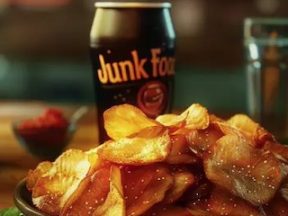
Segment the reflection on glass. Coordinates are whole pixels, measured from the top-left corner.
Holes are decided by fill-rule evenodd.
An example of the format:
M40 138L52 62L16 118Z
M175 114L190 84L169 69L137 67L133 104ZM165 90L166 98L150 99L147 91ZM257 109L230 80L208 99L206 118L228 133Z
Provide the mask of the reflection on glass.
M247 19L245 22L245 41L247 65L248 99L248 110L251 116L262 124L281 139L288 137L287 125L288 101L288 94L287 90L288 82L287 78L288 36L288 20L284 19Z

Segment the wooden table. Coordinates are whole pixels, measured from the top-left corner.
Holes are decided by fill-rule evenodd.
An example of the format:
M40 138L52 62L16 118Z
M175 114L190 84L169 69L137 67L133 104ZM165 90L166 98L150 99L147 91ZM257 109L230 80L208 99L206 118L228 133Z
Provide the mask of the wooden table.
M0 209L13 206L13 192L16 185L20 180L26 176L28 170L35 167L39 162L39 160L28 153L26 151L18 142L11 129L11 123L14 121L39 115L42 111L51 106L61 108L67 116L71 116L78 106L49 105L47 104L36 102L0 102ZM95 108L91 105L87 114L79 121L77 130L72 140L67 148L77 148L87 150L96 147L98 138L97 129Z

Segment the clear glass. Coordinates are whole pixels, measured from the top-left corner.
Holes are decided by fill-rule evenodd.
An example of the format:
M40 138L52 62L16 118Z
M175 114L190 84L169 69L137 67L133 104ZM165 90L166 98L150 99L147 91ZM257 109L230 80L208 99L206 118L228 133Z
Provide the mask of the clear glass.
M288 19L249 18L245 20L244 27L244 42L246 54L246 68L248 88L248 111L252 118L253 118L274 134L282 142L288 138L288 123L287 119L288 113L288 72L287 68L288 60Z

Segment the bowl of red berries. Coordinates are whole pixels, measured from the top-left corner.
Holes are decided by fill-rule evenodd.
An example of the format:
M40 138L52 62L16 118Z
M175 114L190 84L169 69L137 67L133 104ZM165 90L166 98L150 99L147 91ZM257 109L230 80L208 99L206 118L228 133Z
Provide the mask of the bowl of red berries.
M52 160L58 157L63 151L71 139L73 135L76 130L76 122L67 119L61 110L53 108L48 108L50 109L45 110L41 115L33 118L15 122L12 127L15 135L19 141L20 144L31 154L41 159L48 160Z

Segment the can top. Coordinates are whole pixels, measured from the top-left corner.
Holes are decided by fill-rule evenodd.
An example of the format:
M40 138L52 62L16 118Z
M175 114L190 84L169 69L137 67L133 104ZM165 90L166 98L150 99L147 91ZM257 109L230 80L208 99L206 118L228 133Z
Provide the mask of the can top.
M96 8L171 8L171 3L167 2L96 2L95 5Z

